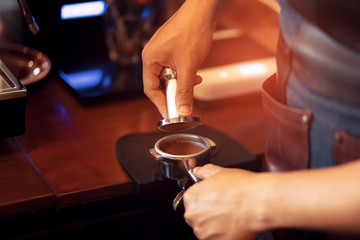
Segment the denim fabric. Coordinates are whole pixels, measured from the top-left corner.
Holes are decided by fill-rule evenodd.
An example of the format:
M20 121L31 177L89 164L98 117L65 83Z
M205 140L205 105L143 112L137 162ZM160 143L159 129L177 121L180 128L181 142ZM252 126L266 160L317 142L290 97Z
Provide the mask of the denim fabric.
M291 67L288 79L288 84L286 90L286 99L289 106L301 109L307 108L312 110L313 114L313 119L310 132L310 168L326 167L333 165L333 147L335 131L341 129L354 136L360 137L360 107L347 102L336 99L323 95L304 85L299 77L308 77L312 81L322 81L327 84L331 84L328 80L329 76L342 76L338 79L338 83L345 84L350 81L360 81L360 54L352 51L334 41L320 30L311 24L303 20L300 15L286 5L286 0L279 0L282 8L280 15L280 27L284 38L291 51L294 51L315 65L320 66L327 71L316 71L316 68L300 68L305 74L298 75ZM353 97L360 97L360 91L359 95Z
M264 232L266 233L262 233L257 239L258 240L273 240L273 236L272 236L271 232Z
M304 87L295 76L290 75L287 90L287 104L296 108L310 108L313 112L313 120L310 132L310 167L312 168L325 167L333 165L333 146L335 135L335 130L341 129L355 136L360 137L360 108L354 105L334 100L316 93Z

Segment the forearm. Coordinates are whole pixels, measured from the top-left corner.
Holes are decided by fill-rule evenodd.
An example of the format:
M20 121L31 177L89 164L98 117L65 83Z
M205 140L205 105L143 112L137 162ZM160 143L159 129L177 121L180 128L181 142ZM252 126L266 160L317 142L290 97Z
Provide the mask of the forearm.
M266 208L263 223L267 229L282 228L298 228L329 231L340 232L360 233L360 179L359 175L360 169L360 160L352 163L341 166L316 170L269 174L269 183L274 191L266 197Z
M186 0L177 12L166 22L162 28L167 28L166 33L171 35L168 37L178 43L178 48L183 48L185 43L186 49L190 49L189 54L194 54L193 51L197 54L201 52L206 53L204 57L206 56L209 49L208 46L211 45L212 37L212 33L215 28L217 17L221 10L226 0ZM181 60L188 61L188 58L193 56L183 56L182 54ZM172 30L169 31L168 24L170 24ZM181 37L180 37L176 34L181 34ZM184 55L187 51L183 51Z
M193 14L188 14L189 17L195 16L198 19L208 24L214 24L219 13L226 0L186 0L181 8L185 9L189 12L193 12ZM187 27L191 27L191 25L187 25Z

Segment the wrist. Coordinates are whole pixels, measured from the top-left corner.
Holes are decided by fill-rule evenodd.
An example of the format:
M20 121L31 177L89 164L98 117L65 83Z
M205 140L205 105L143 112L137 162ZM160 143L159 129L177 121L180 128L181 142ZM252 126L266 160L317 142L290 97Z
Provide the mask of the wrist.
M188 11L193 11L196 13L192 15L202 21L208 23L208 25L212 28L214 28L216 21L217 17L219 14L226 0L186 0L181 8L185 8L187 12Z
M277 177L275 173L261 173L257 175L257 179L255 185L250 187L255 189L256 195L254 198L253 203L255 204L254 209L254 216L252 224L252 228L254 232L265 232L277 228L279 212L279 204L282 204L279 200L279 194L280 194L277 190ZM254 189L249 189L250 191L254 191Z

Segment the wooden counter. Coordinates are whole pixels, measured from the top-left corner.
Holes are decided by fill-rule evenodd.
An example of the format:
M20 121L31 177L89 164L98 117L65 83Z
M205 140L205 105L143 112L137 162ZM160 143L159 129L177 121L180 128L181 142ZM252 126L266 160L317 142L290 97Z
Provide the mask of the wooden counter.
M0 139L0 216L25 212L32 210L36 210L53 206L56 200L55 195L51 188L38 172L33 168L32 164L26 156L26 155L22 153L17 144L16 140L12 138Z
M133 191L132 183L125 173L118 161L115 150L116 140L121 136L132 133L156 131L156 122L162 118L152 103L145 96L125 101L116 101L83 107L69 92L69 90L58 78L52 77L40 88L29 94L27 101L27 117L26 134L16 138L20 143L34 165L50 186L56 195L56 206L61 206L79 203L113 196L129 194ZM259 93L228 102L218 103L215 107L208 103L195 103L194 115L202 116L205 124L214 128L228 135L242 143L254 153L263 153L263 127L261 99Z

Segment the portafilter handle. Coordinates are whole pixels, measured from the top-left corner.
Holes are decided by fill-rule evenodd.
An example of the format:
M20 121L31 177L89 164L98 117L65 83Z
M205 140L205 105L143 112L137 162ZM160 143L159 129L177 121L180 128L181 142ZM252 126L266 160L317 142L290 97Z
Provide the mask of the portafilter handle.
M172 206L174 211L176 211L178 207L183 200L183 196L186 190L184 187L177 195L174 199L173 202ZM191 169L188 171L187 172L192 183L191 185L196 183L202 180L195 176L192 169Z

